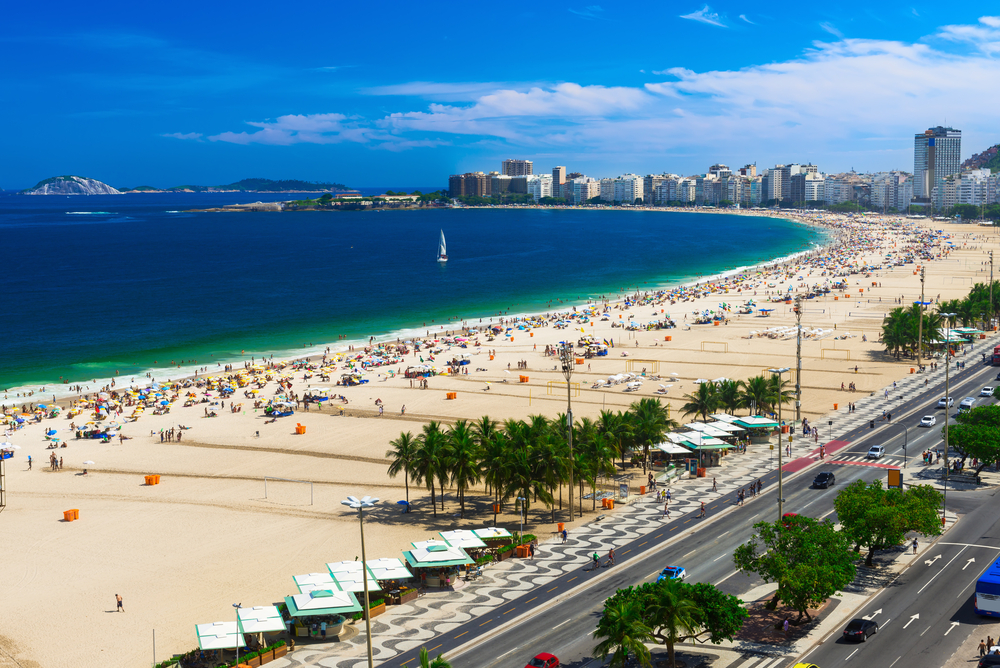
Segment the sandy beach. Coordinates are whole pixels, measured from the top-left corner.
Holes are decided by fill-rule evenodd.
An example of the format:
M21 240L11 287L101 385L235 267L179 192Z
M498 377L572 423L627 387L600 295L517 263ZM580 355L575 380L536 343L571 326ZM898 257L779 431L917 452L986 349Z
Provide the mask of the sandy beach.
M1000 249L991 228L888 216L852 219L830 214L800 214L806 223L825 226L838 241L830 249L697 285L595 305L585 323L580 316L587 308L531 319L542 326L512 329L509 337L439 325L433 350L410 348L401 360L366 371L367 384L346 387L336 385L354 351L339 353L331 343L329 382L293 366L260 371L275 378L260 389L258 400L274 397L279 377L286 375L292 393L318 387L347 398L270 422L242 387L209 419L203 402L184 407L188 391L200 402L205 388L185 388L165 415L146 410L136 421L125 421L134 407L122 409L122 441L77 440L68 428L92 419L87 412L68 418L70 399L59 399L63 415L11 431L6 439L21 447L7 463L7 507L0 515L6 546L0 599L7 613L0 635L0 665L110 667L149 664L155 628L157 660L197 647L194 624L232 619L232 603L263 606L296 591L291 576L321 570L326 562L354 559L361 552L356 514L339 504L346 496L370 494L383 500L366 518L367 558L401 557L401 550L442 530L480 527L493 520L479 489L462 521L452 489L446 491L445 511L432 516L426 491L410 485L413 513L400 513L404 479L387 477L385 451L402 430L416 433L430 420L525 418L536 413L551 417L567 408L564 380L545 347L586 335L615 342L608 354L575 366L573 416L596 418L602 409L620 410L668 385L661 399L676 411L701 378L747 379L771 367L795 367L794 313L782 297L825 285L831 292L804 302L802 324L810 333L802 342L802 416L814 420L853 400L841 384L856 384L855 400L909 374L913 360L893 360L878 342L883 314L920 298L919 266L925 267L927 300L963 298L974 283L990 279L986 252ZM440 369L460 353L469 355L468 375L434 375L425 390L399 372L423 361ZM593 387L613 375L643 369L661 376L631 393L622 385ZM547 537L553 528L541 503L526 518L525 529ZM5 405L47 403L50 394L8 398ZM45 430L53 428L68 447L46 451ZM180 442L161 442L160 431L185 425ZM517 514L501 515L499 525L516 530ZM63 510L79 508L80 521L62 522ZM696 324L713 311L725 317L719 324ZM646 330L645 325L671 319L675 328ZM47 466L51 451L64 460L60 471ZM147 473L163 476L160 486L143 485ZM468 338L467 347L443 342L444 336ZM125 613L115 612L115 593L123 596ZM265 499L264 476L307 482L268 481ZM794 407L785 406L784 419L794 418ZM751 300L751 313L738 312ZM671 413L682 423L694 419Z

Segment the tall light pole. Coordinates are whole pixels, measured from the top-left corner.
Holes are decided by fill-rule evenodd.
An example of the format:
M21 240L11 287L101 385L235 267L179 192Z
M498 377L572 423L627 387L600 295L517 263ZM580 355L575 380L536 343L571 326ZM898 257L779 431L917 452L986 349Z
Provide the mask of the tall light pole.
M993 300L993 251L989 250L990 272L990 318L989 327L992 328L995 311Z
M518 540L520 541L523 534L523 526L524 506L524 502L527 500L523 497L517 497L518 504L519 508L520 526L520 531ZM572 511L571 514L572 517Z
M782 463L782 447L781 414L782 393L781 382L781 378L782 374L791 370L787 367L777 369L773 368L768 370L772 375L776 375L778 379L777 390L778 415L779 423L778 474L778 503L779 523L783 515L783 486Z
M801 295L797 295L795 301L795 307L797 331L796 344L796 375L795 382L796 404L795 419L796 423L801 423L801 379L802 363L801 352L802 330L801 322L802 310L802 299Z
M569 517L572 522L574 514L573 504L574 478L573 433L571 402L571 388L570 381L575 365L575 355L571 343L563 342L560 347L559 352L562 368L562 373L566 379L567 389L567 412L566 417L567 425L567 438L569 454Z
M240 631L240 626L239 611L241 607L240 603L232 604L236 611L236 624L237 636L235 652L236 652L236 659L235 663L239 666L239 648L242 641L242 634Z
M372 508L380 499L366 496L359 500L353 496L349 496L347 500L341 500L342 504L358 510L361 536L362 575L364 594L364 616L366 621L367 649L368 664L369 668L374 668L371 635L371 629L368 582L368 575L365 551L365 546L363 526L363 508Z
M920 271L921 293L918 321L918 340L917 355L918 371L921 365L922 355L922 339L923 307L925 306L924 297L925 267L922 266Z
M951 401L950 392L950 359L951 355L950 344L950 336L951 320L957 313L940 313L940 315L946 319L947 326L946 343L946 370L945 403L945 415L944 438L945 452L944 457L945 469L943 503L943 518L946 511L947 497L947 490L950 477L949 474L949 450L948 431L950 415L950 405Z

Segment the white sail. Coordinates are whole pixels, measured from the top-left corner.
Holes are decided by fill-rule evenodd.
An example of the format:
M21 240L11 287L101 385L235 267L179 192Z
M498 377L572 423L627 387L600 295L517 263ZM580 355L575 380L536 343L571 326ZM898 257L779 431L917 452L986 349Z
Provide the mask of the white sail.
M438 258L437 258L439 262L446 262L448 258L447 257L446 243L445 236L442 229L440 232L439 248L438 253Z

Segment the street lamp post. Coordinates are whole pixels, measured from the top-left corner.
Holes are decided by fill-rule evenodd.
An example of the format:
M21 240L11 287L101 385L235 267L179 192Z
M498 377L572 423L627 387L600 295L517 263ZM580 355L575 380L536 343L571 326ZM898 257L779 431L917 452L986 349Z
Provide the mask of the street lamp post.
M517 497L519 509L520 526L519 541L521 540L521 536L523 536L523 526L524 506L524 502L527 500L523 497ZM572 517L572 511L571 514Z
M368 664L369 668L374 668L371 634L371 629L368 582L368 574L366 560L363 524L363 509L373 507L380 499L366 496L359 500L353 496L349 496L347 500L341 500L342 504L358 510L359 516L361 540L362 576L364 592L364 616L366 621L367 649Z
M904 424L900 422L896 424L904 429L904 444L903 448L904 454L904 461L903 468L906 468L907 462L907 455L908 433L908 427Z
M951 318L955 317L956 313L940 313L940 315L946 319L947 328L946 341L946 374L944 444L945 448L944 459L945 468L943 502L943 519L946 512L947 502L947 489L950 478L949 473L949 449L948 432L950 413L950 405L951 401L950 392L950 359L951 355L950 344L950 338Z
M239 610L242 604L238 603L236 604L232 604L236 611L236 624L237 636L235 652L236 652L236 659L235 663L239 666L239 648L242 641L242 634L240 631L240 627Z
M570 380L573 372L575 361L573 348L569 342L564 342L560 347L559 352L562 368L562 372L566 380L567 390L567 412L566 417L567 425L567 438L569 454L569 481L569 517L572 522L574 511L573 507L574 479L573 432L571 402L571 389ZM582 515L582 500L581 502L581 517Z
M778 381L777 389L778 389L777 397L779 426L778 469L778 503L779 523L783 515L783 486L782 463L782 450L781 413L782 394L781 389L781 378L782 374L791 370L787 367L779 369L768 369L772 375L777 375Z

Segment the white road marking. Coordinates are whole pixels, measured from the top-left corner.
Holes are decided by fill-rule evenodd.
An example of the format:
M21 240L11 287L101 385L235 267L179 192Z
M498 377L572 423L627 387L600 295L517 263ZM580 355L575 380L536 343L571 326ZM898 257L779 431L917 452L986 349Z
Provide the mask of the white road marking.
M929 626L919 635L922 636L932 627Z
M944 634L946 636L957 626L961 623L957 622L951 622L951 626L949 628Z
M716 586L720 584L734 575L735 575L740 571L736 570L738 571L734 571L720 580L715 583Z
M681 562L689 556L693 554L697 551L697 547L681 557Z
M919 594L937 578L957 557L967 548L963 547L960 551L931 578L918 592Z
M729 555L725 554L724 554L720 556L713 560L713 563Z
M902 656L898 657L897 658L897 659L893 661L889 668L893 668L891 667L894 666L896 662L898 662L901 657Z
M562 626L571 621L573 621L570 619L568 619L563 622L551 628L553 630Z
M759 661L760 657L751 657L745 662L741 664L737 668L749 668L755 664ZM762 668L759 665L758 668Z
M860 647L857 647L847 658L846 656L845 661L847 661L857 653L860 649Z
M966 564L962 569L963 571L970 565L975 562L975 558L970 558L966 563Z
M913 615L912 615L909 621L904 625L904 629L908 627L914 620L919 619L919 614L915 614Z

